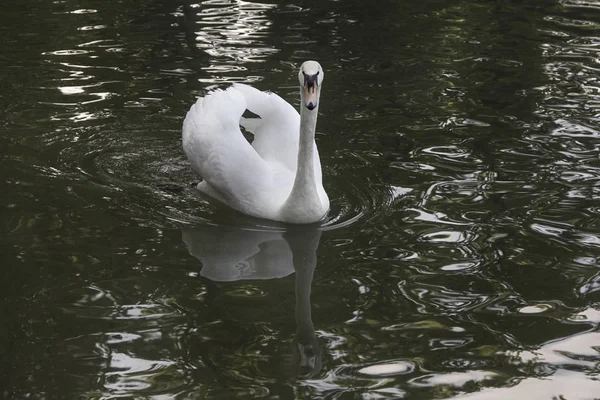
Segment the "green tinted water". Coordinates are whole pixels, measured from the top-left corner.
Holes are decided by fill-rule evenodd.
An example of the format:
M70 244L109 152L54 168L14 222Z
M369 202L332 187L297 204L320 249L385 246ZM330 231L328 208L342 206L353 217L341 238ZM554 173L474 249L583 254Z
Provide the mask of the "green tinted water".
M24 1L4 6L0 19L0 214L0 247L2 254L0 349L0 388L4 398L337 398L474 398L478 399L543 398L594 399L600 391L598 378L600 305L600 230L599 85L600 4L581 1L509 1L344 2L256 3L237 1ZM181 150L180 133L183 116L196 97L230 82L246 82L297 103L296 70L305 59L318 59L325 70L317 139L332 207L323 227L294 229L249 218L205 202L189 185L196 179Z

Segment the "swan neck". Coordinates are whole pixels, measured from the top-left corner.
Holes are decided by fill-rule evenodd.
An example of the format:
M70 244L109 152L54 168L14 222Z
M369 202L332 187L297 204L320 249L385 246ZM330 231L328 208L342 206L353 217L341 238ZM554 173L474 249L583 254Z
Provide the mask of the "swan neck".
M315 181L314 160L315 145L314 143L318 109L308 110L305 106L301 106L300 130L297 171L294 186L291 193L296 192L300 190L305 198L316 198L318 195Z
M300 130L298 164L299 168L301 161L313 170L314 142L317 118L318 111L318 107L312 110L305 109L307 107L302 107L301 111ZM314 174L309 176L314 178Z
M289 195L282 209L282 215L284 215L286 221L294 223L309 223L318 221L324 215L323 205L320 198L315 177L315 160L317 153L315 142L315 134L318 111L318 106L310 111L304 104L303 96L300 113L299 142L297 160L297 168L293 186Z

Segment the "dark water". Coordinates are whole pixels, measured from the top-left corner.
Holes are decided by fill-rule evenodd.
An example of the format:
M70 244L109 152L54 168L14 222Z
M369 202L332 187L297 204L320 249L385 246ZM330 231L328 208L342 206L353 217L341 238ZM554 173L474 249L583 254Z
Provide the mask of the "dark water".
M199 3L167 1L25 0L4 5L0 14L0 246L2 257L0 345L0 392L5 399L222 398L463 399L600 399L600 150L600 3L593 1L418 1L253 3L234 0L211 0ZM184 114L197 96L232 82L248 82L297 104L296 69L306 59L318 59L326 70L317 138L332 208L323 227L293 229L258 221L206 203L188 185L196 179L181 150L180 131Z

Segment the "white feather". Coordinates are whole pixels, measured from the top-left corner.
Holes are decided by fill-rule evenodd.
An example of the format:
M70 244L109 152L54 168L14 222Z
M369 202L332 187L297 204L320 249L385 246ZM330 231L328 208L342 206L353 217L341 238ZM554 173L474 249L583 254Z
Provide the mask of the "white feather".
M300 116L292 106L276 94L260 91L244 84L236 84L225 90L218 90L198 99L188 112L184 121L182 134L184 151L194 170L205 180L197 186L199 190L241 212L257 217L286 222L303 223L315 222L324 216L329 206L329 201L322 184L322 172L316 144L312 141L314 147L313 168L315 176L311 179L315 185L318 199L308 199L304 208L301 199L289 199L295 181L299 154ZM253 143L249 143L240 130L240 125L254 134ZM261 118L243 118L242 114L247 108ZM289 210L292 203L295 213ZM316 113L313 120L316 125Z

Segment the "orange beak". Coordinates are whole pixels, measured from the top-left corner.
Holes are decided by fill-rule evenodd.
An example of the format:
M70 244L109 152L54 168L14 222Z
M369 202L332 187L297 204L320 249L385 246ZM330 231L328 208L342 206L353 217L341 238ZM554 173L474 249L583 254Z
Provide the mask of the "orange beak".
M310 110L312 110L318 106L317 89L317 84L316 82L311 85L312 86L304 85L304 98L305 106Z

